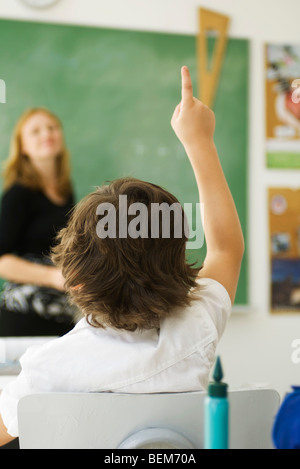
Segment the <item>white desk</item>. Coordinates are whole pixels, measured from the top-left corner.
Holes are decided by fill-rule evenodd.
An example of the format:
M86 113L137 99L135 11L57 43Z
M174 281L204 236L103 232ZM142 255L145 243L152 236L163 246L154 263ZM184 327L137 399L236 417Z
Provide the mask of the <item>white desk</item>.
M26 351L28 347L36 345L40 345L51 340L57 337L53 336L47 337L0 337L0 363L10 362L13 363L13 362L17 363L19 359ZM5 369L1 369L0 365L0 390L10 382L15 379L19 372L20 372L20 368L12 371L11 368L5 375Z
M30 346L41 345L56 338L52 336L46 337L48 336L42 337L37 336L35 337L0 337L0 363L11 362L17 361L26 351Z

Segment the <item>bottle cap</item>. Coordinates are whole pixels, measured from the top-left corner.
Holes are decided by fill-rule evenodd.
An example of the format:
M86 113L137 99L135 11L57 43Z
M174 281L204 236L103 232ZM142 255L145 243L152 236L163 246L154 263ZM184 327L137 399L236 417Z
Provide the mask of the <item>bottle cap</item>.
M208 395L211 397L227 397L227 390L228 386L227 384L222 382L223 374L220 357L218 355L216 362L214 370L213 377L214 381L210 382L208 385Z

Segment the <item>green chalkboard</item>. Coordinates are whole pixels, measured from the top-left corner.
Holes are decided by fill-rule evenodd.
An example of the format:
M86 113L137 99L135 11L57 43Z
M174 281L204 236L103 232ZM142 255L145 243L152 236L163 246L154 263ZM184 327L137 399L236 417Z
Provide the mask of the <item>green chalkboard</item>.
M81 198L105 181L124 176L133 176L161 185L176 195L181 203L197 203L198 193L193 173L188 160L170 125L170 121L175 105L180 101L180 67L185 64L189 66L195 86L197 82L196 71L196 37L189 35L170 34L15 21L0 20L0 78L6 82L6 104L0 104L0 157L2 161L7 158L10 136L16 121L24 110L33 106L46 106L60 117L64 125L67 144L72 156L72 173L77 199ZM247 156L248 74L248 41L241 39L229 39L214 109L217 121L216 142L224 170L236 203L247 243ZM236 298L238 304L248 303L247 248ZM189 259L202 263L206 247L200 250L192 250L188 252Z

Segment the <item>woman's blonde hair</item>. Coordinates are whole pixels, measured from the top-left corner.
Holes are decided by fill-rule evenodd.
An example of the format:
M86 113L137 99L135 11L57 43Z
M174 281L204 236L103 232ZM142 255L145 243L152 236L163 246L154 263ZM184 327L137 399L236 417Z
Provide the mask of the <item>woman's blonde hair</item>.
M58 126L63 130L62 124L59 118L47 109L42 107L32 108L24 112L19 119L14 129L11 140L9 155L4 165L4 169L2 174L4 180L3 189L6 190L15 183L18 182L33 189L42 189L42 185L40 176L31 163L30 158L25 154L22 151L21 133L24 125L31 116L38 113L43 113L54 119ZM61 196L66 197L71 194L72 188L70 173L70 156L63 140L63 148L61 154L56 158L57 166L58 185L57 190Z

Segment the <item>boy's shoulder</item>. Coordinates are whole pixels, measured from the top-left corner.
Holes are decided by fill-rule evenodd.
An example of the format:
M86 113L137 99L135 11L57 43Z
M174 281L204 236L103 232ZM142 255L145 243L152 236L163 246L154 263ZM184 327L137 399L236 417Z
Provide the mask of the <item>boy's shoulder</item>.
M200 287L199 290L202 296L205 295L215 296L228 307L231 308L231 302L230 297L227 291L223 285L216 280L210 278L198 276L196 281L198 286Z
M209 278L197 277L197 283L199 287L199 306L202 302L203 307L202 309L205 313L213 323L218 335L219 339L223 333L232 310L232 303L229 294L223 285L216 280Z

